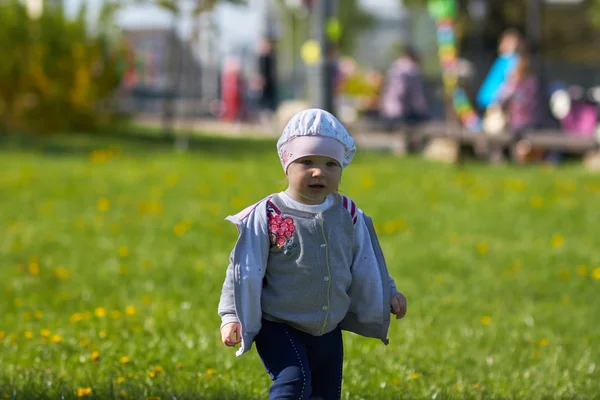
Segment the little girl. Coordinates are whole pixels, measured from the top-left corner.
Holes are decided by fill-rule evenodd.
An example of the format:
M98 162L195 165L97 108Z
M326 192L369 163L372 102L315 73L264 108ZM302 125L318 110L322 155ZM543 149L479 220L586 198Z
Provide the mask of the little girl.
M273 194L228 219L237 226L239 238L231 254L218 310L223 322L220 328L223 343L229 347L241 343L237 356L247 352L255 341L258 353L273 381L270 391L270 399L339 399L341 395L343 350L341 329L368 337L379 338L386 344L391 312L399 319L406 314L406 299L396 288L394 281L390 276L371 220L348 198L337 193L342 171L351 161L356 151L355 141L333 115L321 109L309 109L296 114L287 124L277 144L280 161L288 181L288 188L283 192Z

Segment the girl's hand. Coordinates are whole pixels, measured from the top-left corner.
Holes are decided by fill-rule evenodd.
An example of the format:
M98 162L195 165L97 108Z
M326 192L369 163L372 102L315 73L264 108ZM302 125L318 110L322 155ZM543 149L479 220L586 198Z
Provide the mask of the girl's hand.
M406 315L407 309L407 303L406 298L403 294L399 293L391 297L391 313L396 315L396 319L401 319Z
M236 345L241 342L241 326L239 322L232 322L223 326L220 331L221 331L222 342L226 345L232 347Z

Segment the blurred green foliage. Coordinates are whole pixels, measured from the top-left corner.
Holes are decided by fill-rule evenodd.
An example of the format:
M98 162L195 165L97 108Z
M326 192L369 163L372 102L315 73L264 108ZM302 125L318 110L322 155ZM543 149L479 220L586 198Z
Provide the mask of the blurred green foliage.
M62 7L49 7L37 18L31 18L23 4L15 0L0 3L0 47L3 51L3 60L0 64L0 129L45 132L72 130L94 130L114 123L117 118L114 108L109 106L112 96L120 81L119 65L123 65L124 50L118 46L109 46L103 35L90 32L85 20L86 10L84 5L75 18L66 18Z

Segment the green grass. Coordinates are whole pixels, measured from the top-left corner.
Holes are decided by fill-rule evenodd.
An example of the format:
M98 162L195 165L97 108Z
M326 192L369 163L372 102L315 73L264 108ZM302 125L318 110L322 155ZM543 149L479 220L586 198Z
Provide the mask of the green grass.
M75 398L78 389L92 388L87 398L236 399L265 399L270 381L254 350L240 358L221 344L216 310L230 250L236 240L236 230L223 218L283 187L283 177L272 142L202 138L193 142L192 151L179 155L163 140L81 136L44 139L0 139L0 398ZM544 167L494 167L468 164L456 167L360 151L344 175L341 189L375 220L392 275L408 299L409 309L406 319L392 322L389 345L345 333L344 399L483 398L487 399L600 398L600 250L600 178L572 166L555 169Z

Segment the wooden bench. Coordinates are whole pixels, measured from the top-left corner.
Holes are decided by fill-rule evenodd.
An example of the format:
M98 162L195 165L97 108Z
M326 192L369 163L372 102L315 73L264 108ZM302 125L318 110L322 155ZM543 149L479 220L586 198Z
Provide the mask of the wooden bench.
M515 161L524 158L516 155L520 152L534 153L553 151L582 159L586 167L594 169L600 168L600 148L598 140L594 138L586 138L567 135L558 130L535 130L527 132L517 141L510 134L506 133L491 135L480 132L471 132L459 126L454 126L439 122L430 122L412 126L404 126L392 131L384 131L382 126L365 124L349 127L353 131L359 131L366 136L370 134L377 136L380 142L387 134L390 147L398 148L398 140L402 141L405 152L421 152L425 158L452 163L457 162L468 155L494 163L506 161L507 157Z

